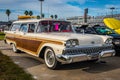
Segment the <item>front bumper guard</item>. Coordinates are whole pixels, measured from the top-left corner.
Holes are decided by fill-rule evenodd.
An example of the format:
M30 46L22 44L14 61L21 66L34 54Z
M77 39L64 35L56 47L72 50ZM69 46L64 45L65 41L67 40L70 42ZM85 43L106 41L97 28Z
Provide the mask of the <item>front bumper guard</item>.
M114 56L115 54L115 50L106 50L108 51L103 51L99 53L95 53L90 55L85 54L71 55L56 55L56 57L59 62L66 63L70 63L84 61L91 60L100 59L100 58Z

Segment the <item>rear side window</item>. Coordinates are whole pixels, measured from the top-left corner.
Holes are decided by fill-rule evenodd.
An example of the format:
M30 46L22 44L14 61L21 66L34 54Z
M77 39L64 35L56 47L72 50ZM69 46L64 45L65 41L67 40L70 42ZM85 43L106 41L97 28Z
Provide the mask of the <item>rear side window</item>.
M13 24L11 30L12 31L19 31L20 27L20 24Z
M23 32L27 32L28 31L28 27L27 24L22 24L20 28L20 31Z
M29 23L29 27L28 32L30 33L34 33L36 25L34 23L31 23L30 25Z

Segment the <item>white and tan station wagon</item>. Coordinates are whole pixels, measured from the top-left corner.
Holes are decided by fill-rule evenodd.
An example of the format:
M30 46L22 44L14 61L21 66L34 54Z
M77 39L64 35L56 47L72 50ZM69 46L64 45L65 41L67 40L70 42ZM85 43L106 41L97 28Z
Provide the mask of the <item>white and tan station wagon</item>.
M13 49L14 52L23 51L34 56L39 57L44 59L45 63L48 68L53 69L57 68L60 63L70 63L83 61L92 60L98 60L103 57L105 57L114 56L115 54L112 43L112 38L108 36L103 36L88 34L77 34L72 27L70 22L57 20L49 19L41 19L39 20L21 20L13 22L13 23L10 30L5 32L6 33L5 40L8 44L12 45Z

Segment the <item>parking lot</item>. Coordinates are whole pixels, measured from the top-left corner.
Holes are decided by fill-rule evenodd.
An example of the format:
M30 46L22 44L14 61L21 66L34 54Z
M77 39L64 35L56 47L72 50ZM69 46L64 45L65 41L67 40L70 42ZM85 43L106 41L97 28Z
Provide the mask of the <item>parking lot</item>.
M15 63L19 65L20 67L24 68L24 70L33 75L35 79L40 80L120 80L120 57L109 57L101 60L107 61L105 62L107 63L102 63L98 62L96 63L86 62L82 62L70 64L67 64L61 65L59 69L57 70L51 70L46 67L43 61L37 58L31 56L27 54L22 52L17 54L13 52L11 47L8 45L3 43L5 42L1 41L0 42L0 50L2 50L2 51L5 55L10 56L10 57L14 62Z

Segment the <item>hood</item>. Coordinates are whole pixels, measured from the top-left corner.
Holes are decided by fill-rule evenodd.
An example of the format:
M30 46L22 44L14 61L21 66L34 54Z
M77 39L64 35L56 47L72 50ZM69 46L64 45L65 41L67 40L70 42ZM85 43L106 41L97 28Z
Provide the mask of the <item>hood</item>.
M120 34L120 20L113 18L105 18L103 21L106 26L112 29L119 34Z
M92 35L92 34L76 34L76 33L42 33L42 34L38 34L44 38L52 39L52 40L61 40L61 41L66 41L70 39L78 39L79 40L79 43L80 45L99 45L99 44L104 44L104 40L106 40L108 38L104 36L104 37L102 37L98 35ZM104 37L105 37L105 38ZM103 38L104 38L104 39Z
M107 27L108 27L115 30L118 29L120 29L120 25L118 24L120 24L120 20L113 18L105 18L103 21Z
M114 38L112 36L106 35L99 35L99 37L101 37L104 43L108 38ZM97 35L96 34L96 36L97 36Z

